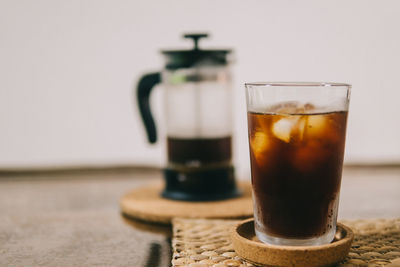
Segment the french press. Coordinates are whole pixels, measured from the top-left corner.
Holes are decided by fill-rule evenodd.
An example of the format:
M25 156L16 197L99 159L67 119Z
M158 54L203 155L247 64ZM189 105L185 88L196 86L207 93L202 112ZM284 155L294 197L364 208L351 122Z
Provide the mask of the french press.
M236 186L232 161L232 100L231 77L229 67L231 50L203 50L198 47L200 38L208 37L208 34L185 34L184 37L194 40L194 48L190 50L161 50L166 62L165 69L161 72L145 74L139 81L137 88L137 98L141 116L147 132L147 136L150 143L155 143L157 139L156 128L149 105L149 95L156 84L162 83L164 91L168 162L167 166L163 170L166 183L162 196L169 199L195 201L217 200L235 197L240 194Z

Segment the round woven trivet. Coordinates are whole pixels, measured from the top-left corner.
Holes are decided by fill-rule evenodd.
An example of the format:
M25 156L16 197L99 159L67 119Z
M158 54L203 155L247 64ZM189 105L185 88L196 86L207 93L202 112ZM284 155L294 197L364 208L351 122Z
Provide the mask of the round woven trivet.
M184 266L193 267L219 267L238 266L242 267L255 266L238 256L233 247L230 237L230 229L240 222L237 220L217 220L195 219L187 219L175 218L173 221L173 237L172 242L173 250L172 267ZM387 266L389 267L400 266L400 219L374 219L372 220L358 220L352 221L346 220L341 222L350 227L354 233L354 239L346 259L336 265L341 267L364 266Z
M251 185L247 182L237 183L242 193L241 197L218 201L196 202L170 200L161 197L160 193L163 187L161 183L148 185L134 190L128 193L121 198L120 203L121 210L127 216L150 222L169 224L174 217L195 218L221 218L225 219L244 218L252 216L253 212L251 194Z
M347 255L354 237L352 230L342 224L338 224L334 241L329 244L316 246L277 246L265 244L259 241L254 232L254 219L249 219L241 222L231 229L231 240L234 248L237 254L250 262L257 264L277 266L299 266L303 267L314 266L326 266L343 260Z

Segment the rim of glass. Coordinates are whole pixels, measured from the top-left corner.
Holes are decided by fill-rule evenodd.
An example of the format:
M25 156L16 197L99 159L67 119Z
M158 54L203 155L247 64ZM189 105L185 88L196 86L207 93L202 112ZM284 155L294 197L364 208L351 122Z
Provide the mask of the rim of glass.
M286 86L295 87L347 87L351 88L351 85L346 83L328 82L252 82L248 83L245 83L245 86L258 86L275 87L273 86L280 87Z

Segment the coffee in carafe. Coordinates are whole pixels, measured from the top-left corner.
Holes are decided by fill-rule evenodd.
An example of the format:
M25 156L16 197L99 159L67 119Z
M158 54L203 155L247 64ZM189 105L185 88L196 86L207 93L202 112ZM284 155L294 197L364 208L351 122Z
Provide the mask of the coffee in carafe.
M209 165L226 165L231 163L232 152L231 145L231 135L226 137L208 138L199 138L189 139L170 137L167 138L167 144L168 158L172 165L173 164L187 166L192 166L196 167Z

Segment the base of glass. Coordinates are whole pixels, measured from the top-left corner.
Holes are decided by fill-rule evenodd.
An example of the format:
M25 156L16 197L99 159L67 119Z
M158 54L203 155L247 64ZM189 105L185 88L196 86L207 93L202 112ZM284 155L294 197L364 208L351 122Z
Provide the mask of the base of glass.
M255 231L256 235L261 242L272 245L295 246L314 246L328 244L333 240L336 233L336 226L331 229L325 234L321 236L305 239L281 238L283 237L269 236L269 235L259 231L256 228Z

